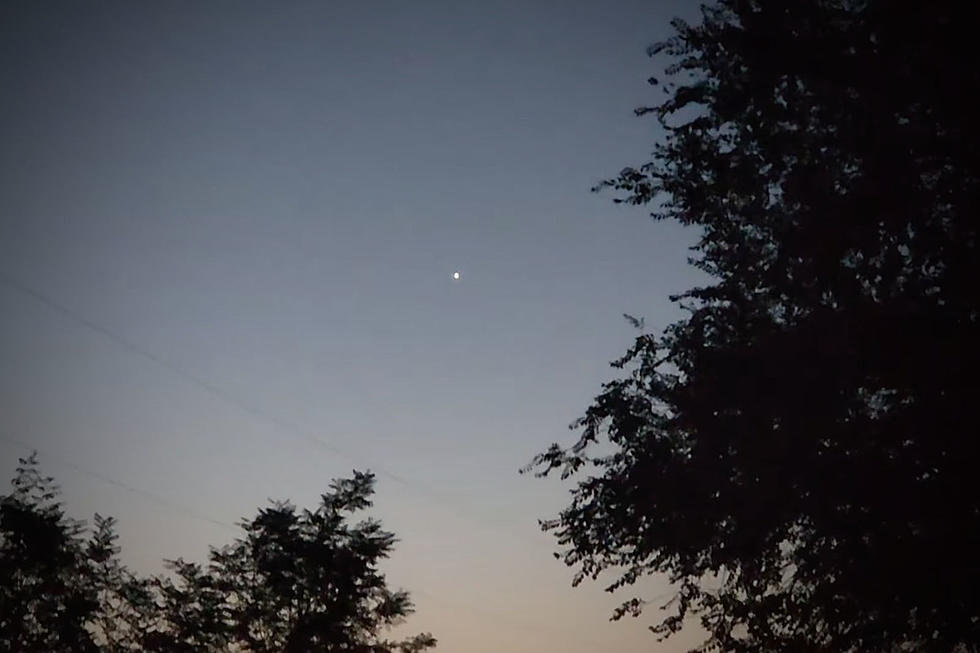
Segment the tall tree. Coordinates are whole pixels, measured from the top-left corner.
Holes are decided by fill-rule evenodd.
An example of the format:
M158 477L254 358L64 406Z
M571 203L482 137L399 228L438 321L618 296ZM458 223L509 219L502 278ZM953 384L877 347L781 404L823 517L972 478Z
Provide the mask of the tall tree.
M659 334L641 334L616 366L629 372L607 384L575 426L581 436L571 447L553 445L527 468L577 479L571 504L544 527L556 531L565 561L583 578L618 569L614 591L652 573L666 573L678 588L655 632L666 637L695 615L711 636L704 646L733 651L943 651L980 649L980 498L975 477L980 461L980 412L977 233L980 180L980 71L974 63L975 14L967 2L898 3L881 0L725 0L703 9L699 25L674 21L675 35L650 51L667 59L664 101L636 112L657 118L665 134L648 162L600 185L620 192L614 201L656 207L653 216L696 227L700 235L692 261L715 280L675 297L688 315ZM639 614L645 602L636 596L616 614ZM613 444L611 455L592 454L601 440Z

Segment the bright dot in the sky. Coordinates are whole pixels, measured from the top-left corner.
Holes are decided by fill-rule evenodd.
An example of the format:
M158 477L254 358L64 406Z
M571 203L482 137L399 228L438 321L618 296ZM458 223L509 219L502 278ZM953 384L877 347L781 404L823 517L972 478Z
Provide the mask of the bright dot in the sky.
M459 280L460 278L460 273L457 271L453 273L452 278L455 280Z

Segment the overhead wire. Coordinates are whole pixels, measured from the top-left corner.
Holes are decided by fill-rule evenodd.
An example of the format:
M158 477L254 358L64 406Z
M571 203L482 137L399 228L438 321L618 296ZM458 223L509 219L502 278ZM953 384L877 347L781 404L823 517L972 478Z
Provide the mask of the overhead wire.
M224 390L219 386L158 355L121 334L81 314L39 290L6 276L0 276L0 282L43 305L66 319L99 334L122 349L154 364L254 418L271 424L287 434L340 456L356 464L364 464L379 475L408 488L416 490L462 519L479 525L483 528L528 541L526 537L512 531L502 531L474 518L468 513L447 502L440 494L415 481L408 479L381 466L371 464L362 456L351 453L307 432L302 428L278 416L261 409ZM192 508L175 502L158 494L125 483L106 475L83 467L47 452L37 451L46 457L68 468L188 516L223 528L237 530L237 526L211 517ZM0 440L28 449L38 449L18 439L0 435ZM486 609L469 606L470 611L500 617L506 613L496 614ZM666 591L645 603L655 603L672 594ZM415 591L416 593L449 605L431 593ZM529 624L521 622L518 626L524 629L534 628Z
M51 460L56 464L109 485L139 496L167 509L222 528L240 531L239 527L227 522L213 518L197 510L174 501L156 493L136 487L96 471L83 467L64 458L43 450L22 440L5 435L0 433L0 440L22 449L35 452L42 456L45 461Z
M162 357L123 335L81 314L42 292L4 274L0 279L1 283L47 307L68 321L73 322L99 334L120 348L160 367L253 418L271 424L281 432L335 454L355 464L363 465L380 476L419 493L460 519L498 533L503 533L526 542L532 542L531 538L513 531L490 526L484 521L474 518L466 507L460 508L442 494L414 480L409 479L382 466L373 464L363 456L349 452L310 433L305 429L227 392L219 386Z

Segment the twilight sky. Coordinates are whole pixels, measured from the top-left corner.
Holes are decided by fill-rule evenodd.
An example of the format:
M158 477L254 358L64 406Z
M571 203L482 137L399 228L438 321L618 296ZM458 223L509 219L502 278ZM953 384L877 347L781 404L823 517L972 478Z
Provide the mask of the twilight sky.
M701 280L685 263L693 234L588 192L594 182L644 158L658 134L652 121L632 118L632 107L660 98L643 80L656 71L643 49L669 32L668 19L697 11L693 2L404 1L318 2L4 2L0 9L0 475L11 477L16 458L36 446L45 469L60 480L72 515L110 514L119 518L124 560L143 572L159 571L163 557L197 559L235 535L227 526L274 497L312 506L331 478L365 467L380 474L375 512L402 539L388 567L390 581L411 591L419 608L408 629L433 631L443 653L681 651L695 640L684 635L659 646L645 628L656 615L609 625L607 618L617 601L594 584L570 588L571 572L551 557L552 541L535 524L565 504L569 485L519 476L516 471L549 442L574 438L565 426L583 411L634 334L620 314L642 314L655 330L679 315L666 297ZM665 591L656 580L643 587L647 597Z

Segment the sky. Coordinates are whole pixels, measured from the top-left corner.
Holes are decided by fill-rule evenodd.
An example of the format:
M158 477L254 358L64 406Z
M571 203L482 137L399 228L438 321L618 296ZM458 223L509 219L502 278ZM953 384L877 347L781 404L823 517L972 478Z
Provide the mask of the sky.
M517 470L552 441L572 442L568 424L582 413L635 333L621 314L643 315L649 329L661 328L681 315L666 298L703 280L686 262L695 234L588 191L596 182L646 158L660 134L652 120L633 117L632 109L661 97L644 81L657 70L644 48L668 34L671 17L696 15L692 2L447 2L214 2L4 2L0 10L0 472L11 478L17 458L37 448L44 469L59 479L71 515L111 514L119 519L123 561L146 573L159 572L164 558L204 559L208 546L231 541L234 523L274 497L312 507L331 479L368 468L379 475L374 513L401 539L386 569L391 583L412 591L418 609L407 630L432 632L449 653L682 651L698 640L696 631L659 645L645 629L657 616L609 624L611 609L628 595L608 596L597 583L571 588L572 572L551 556L556 544L536 526L566 504L571 485L519 475ZM661 578L641 587L647 598L666 591Z

